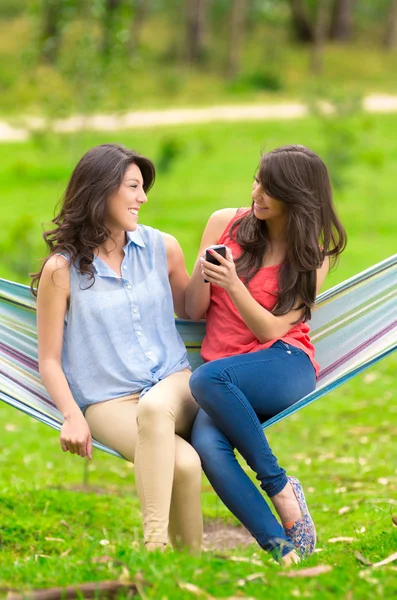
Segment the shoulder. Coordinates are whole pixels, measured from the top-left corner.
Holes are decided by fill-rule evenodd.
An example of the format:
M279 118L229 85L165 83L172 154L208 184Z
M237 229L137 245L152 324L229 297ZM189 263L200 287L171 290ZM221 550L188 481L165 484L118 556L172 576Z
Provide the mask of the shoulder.
M170 271L172 271L173 267L181 261L184 261L184 257L182 249L178 241L175 237L170 234L159 231L163 241L166 253L167 260L169 267Z
M329 270L330 264L329 256L326 256L321 266L317 269L316 274L316 294L318 294L323 284L327 274Z
M40 279L39 288L48 287L54 288L68 292L70 288L70 268L69 261L65 256L58 254L54 254L48 258L43 267L42 274Z
M236 217L238 208L226 208L215 211L209 218L207 224L206 229L218 234L220 236L224 231L229 223Z
M170 251L174 251L180 248L180 245L178 241L175 237L170 234L160 231L159 232L162 238L167 251L170 250Z

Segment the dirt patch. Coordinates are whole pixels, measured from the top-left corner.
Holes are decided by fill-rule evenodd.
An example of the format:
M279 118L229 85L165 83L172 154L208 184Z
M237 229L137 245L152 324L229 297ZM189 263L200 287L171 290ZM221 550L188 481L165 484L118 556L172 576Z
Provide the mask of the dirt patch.
M220 550L231 549L240 546L246 546L257 543L247 529L241 526L236 526L220 521L211 521L204 524L203 549L208 550Z

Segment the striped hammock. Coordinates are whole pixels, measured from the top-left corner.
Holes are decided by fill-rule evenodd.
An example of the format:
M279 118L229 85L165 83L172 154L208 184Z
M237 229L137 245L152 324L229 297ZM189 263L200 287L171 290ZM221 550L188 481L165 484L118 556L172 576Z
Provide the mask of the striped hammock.
M264 430L316 400L371 366L397 349L397 254L323 293L318 298L311 322L311 337L316 349L316 358L321 367L316 389L311 393L263 424ZM47 393L38 375L35 300L26 286L0 279L0 399L25 413L58 430L62 424L62 417ZM206 323L177 320L176 324L186 346L193 370L201 363L200 350ZM95 446L109 453L119 456L114 450L94 441Z

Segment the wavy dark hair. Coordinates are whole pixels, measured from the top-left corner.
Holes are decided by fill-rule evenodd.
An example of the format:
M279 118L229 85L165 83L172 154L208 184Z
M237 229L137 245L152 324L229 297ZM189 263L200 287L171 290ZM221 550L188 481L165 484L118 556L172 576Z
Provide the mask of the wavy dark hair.
M50 257L57 253L66 254L70 259L70 263L78 269L80 273L89 275L94 284L94 273L92 264L94 256L94 250L108 239L110 235L110 231L105 225L107 210L107 200L117 191L121 184L125 173L129 166L133 164L138 166L142 174L145 193L151 188L155 180L155 169L153 163L147 158L118 144L109 143L97 146L89 150L79 161L72 174L63 197L60 213L51 221L56 227L43 233L43 237L48 248L49 252L39 272L32 274L31 288L34 295L38 294L35 289L39 283L44 266Z
M257 177L267 195L285 204L288 210L285 235L286 245L285 257L280 267L278 278L278 295L276 304L272 312L276 315L284 315L296 307L296 299L300 297L302 314L298 322L311 319L311 310L314 304L316 291L316 271L328 255L332 267L346 246L347 236L333 205L331 185L327 168L318 155L302 145L290 145L278 148L262 156ZM261 268L269 241L266 221L257 219L252 206L250 213L237 220L231 228L231 237L239 244L243 251L240 257L235 261L237 273L247 284Z

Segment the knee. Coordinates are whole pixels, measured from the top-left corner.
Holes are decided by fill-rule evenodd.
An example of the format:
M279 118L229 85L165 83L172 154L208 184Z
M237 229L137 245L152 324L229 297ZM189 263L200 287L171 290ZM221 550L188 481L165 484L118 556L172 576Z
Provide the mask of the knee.
M172 416L172 412L166 402L161 402L156 398L150 397L150 395L144 395L139 401L137 409L137 421L138 427L142 427L146 426L154 427L158 424L161 424L166 419Z
M197 368L193 373L190 379L189 383L192 395L200 406L203 406L211 396L211 384L215 382L218 378L218 376L211 363L206 363Z
M191 445L187 448L184 448L184 452L176 452L175 459L174 483L178 485L188 485L201 484L201 480L202 474L200 457Z

